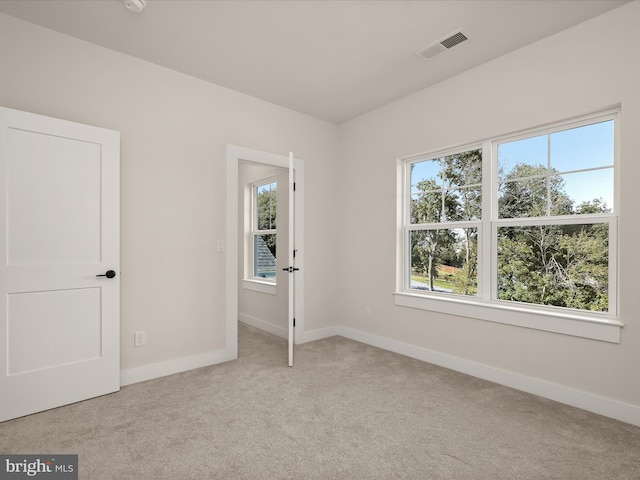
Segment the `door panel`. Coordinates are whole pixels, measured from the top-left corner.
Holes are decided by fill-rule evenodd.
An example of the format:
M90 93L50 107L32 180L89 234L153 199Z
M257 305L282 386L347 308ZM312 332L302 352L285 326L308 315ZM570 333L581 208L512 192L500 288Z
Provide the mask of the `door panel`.
M0 392L0 421L60 406L118 390L120 383L119 356L119 274L114 278L96 277L108 270L119 272L119 134L112 131L8 109L0 108L0 179L0 223L2 230L0 237Z
M101 246L101 145L80 140L9 128L7 132L8 238L8 265L33 264L100 262Z
M100 308L101 293L99 288L78 289L16 293L8 294L7 322L8 340L7 344L8 376L99 358L101 354L100 333L102 329L102 322Z

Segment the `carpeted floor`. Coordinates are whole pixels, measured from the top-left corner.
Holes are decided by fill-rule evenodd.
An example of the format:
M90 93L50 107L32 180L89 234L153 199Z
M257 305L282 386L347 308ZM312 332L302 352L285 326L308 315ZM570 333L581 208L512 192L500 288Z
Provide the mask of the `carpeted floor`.
M230 362L129 386L114 394L0 424L0 453L78 454L81 480L293 479L488 479L563 479L640 479L640 428L580 410L339 337L330 338L296 347L296 367L286 367L286 344L282 339L240 324L240 359Z

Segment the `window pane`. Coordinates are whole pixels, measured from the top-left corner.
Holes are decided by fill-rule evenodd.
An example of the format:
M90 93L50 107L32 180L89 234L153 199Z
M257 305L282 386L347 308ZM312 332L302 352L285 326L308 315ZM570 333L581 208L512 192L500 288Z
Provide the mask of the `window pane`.
M515 178L525 176L529 176L526 171L522 166L537 167L541 167L546 170L548 166L548 135L543 135L512 142L504 143L498 145L498 165L499 177L501 181L510 178Z
M446 188L462 187L469 185L476 185L482 183L482 149L477 149L443 157L444 180Z
M561 175L566 195L572 204L572 208L571 213L580 214L612 212L613 203L613 168ZM552 201L552 214L561 214L553 212L556 210L562 210L562 208L555 208Z
M551 134L550 139L550 151L551 167L561 172L613 165L614 144L613 139L613 121L608 121L562 131Z
M609 250L608 223L594 224L550 225L498 228L498 267L497 271L498 299L544 305L548 305L603 312L608 311L608 280Z
M276 195L277 191L276 182L258 186L256 189L257 193L256 199L257 205L257 230L271 230L276 228Z
M507 182L499 185L499 218L517 218L546 216L547 212L547 178L543 177L539 177Z
M458 189L448 192L450 196L454 199L454 205L455 207L450 214L452 220L477 220L481 219L482 213L482 204L481 187L473 187L469 188Z
M481 215L482 149L476 149L431 160L424 161L411 164L411 209L410 216L412 224L434 223L452 221L463 219L479 219Z
M447 229L411 231L409 236L410 266L410 288L414 289L468 295L477 295L477 228L467 228L465 229Z
M585 213L600 213L613 211L613 121L607 121L498 145L499 189L499 218L520 218L553 215L569 215ZM579 170L599 168L584 173ZM547 148L550 156L547 162ZM576 172L569 174L562 172Z
M442 167L440 159L434 159L411 164L411 191L414 192L425 190L433 190L441 187L441 171Z
M412 224L433 223L442 221L444 213L445 205L443 205L443 196L442 191L438 190L439 191L427 191L417 194L413 194L411 197L411 211L410 215Z
M267 234L263 235L254 235L254 277L259 278L271 279L275 280L276 274L276 234Z

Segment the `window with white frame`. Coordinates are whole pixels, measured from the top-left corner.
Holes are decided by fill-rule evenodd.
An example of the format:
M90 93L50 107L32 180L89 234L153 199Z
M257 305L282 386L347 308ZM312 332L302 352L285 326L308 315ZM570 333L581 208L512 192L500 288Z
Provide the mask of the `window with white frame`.
M475 148L455 153L407 162L410 193L407 199L407 247L408 274L407 285L410 289L434 292L452 292L468 295L477 295L477 253L478 233L482 217L482 148Z
M276 248L277 240L276 231L277 183L274 178L257 183L252 186L252 225L251 229L252 247L252 272L253 278L274 283L276 282Z
M431 299L446 299L471 305L513 308L519 311L549 313L596 321L616 319L617 207L615 201L615 134L618 112L608 112L505 137L495 138L462 148L401 160L399 171L403 184L399 208L401 230L398 237L398 293ZM413 299L411 304L397 303L422 308Z

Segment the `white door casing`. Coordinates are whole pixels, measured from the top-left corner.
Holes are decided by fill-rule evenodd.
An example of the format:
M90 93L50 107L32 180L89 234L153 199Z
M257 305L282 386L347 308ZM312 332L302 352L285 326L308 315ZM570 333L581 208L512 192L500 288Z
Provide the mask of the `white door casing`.
M0 421L22 416L116 391L120 389L119 308L119 177L120 136L118 132L0 107L0 223L2 230L0 237L0 400ZM109 270L115 271L115 278L102 277Z

